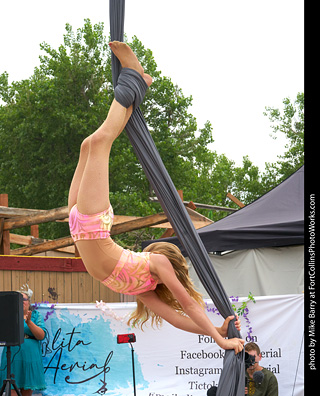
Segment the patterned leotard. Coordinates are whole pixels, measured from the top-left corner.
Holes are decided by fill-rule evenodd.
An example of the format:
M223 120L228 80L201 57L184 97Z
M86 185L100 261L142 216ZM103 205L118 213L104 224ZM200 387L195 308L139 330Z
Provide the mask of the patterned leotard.
M71 210L69 216L69 222L70 232L72 237L75 242L79 240L102 239L109 238L113 222L114 216L111 204L108 209L102 212L97 213L92 215L86 215L79 212L76 205L74 205Z
M150 272L150 253L146 252L138 253L124 249L117 245L117 249L122 250L120 258L110 276L109 276L101 282L113 291L124 294L135 295L156 289L158 282L152 276ZM111 205L107 210L93 215L84 215L79 212L75 204L69 213L69 222L70 232L74 242L86 240L96 240L92 247L93 248L99 243L99 249L103 249L105 254L106 260L108 260L108 254L111 245L116 245L111 239L111 244L100 244L99 240L110 238L110 233L114 217Z
M150 253L148 252L137 253L129 250L124 250L118 262L111 275L101 282L113 291L124 294L133 295L139 294L156 289L158 282L152 276L149 269L150 259Z

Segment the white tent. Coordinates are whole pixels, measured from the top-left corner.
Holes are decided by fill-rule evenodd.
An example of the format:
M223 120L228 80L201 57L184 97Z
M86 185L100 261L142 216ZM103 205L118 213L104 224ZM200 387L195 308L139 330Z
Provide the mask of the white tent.
M210 254L211 261L228 295L243 297L248 296L249 292L256 296L280 295L291 294L301 294L304 290L304 245L297 245L295 246L259 248L234 251L221 256ZM198 278L192 266L191 265L190 274L197 288L204 296L204 298L210 298Z

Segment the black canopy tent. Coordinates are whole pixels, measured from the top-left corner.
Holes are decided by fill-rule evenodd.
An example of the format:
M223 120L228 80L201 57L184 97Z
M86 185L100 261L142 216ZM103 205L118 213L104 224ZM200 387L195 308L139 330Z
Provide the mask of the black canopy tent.
M265 247L275 247L295 245L300 245L304 244L304 165L293 174L273 189L250 204L214 223L202 228L197 231L205 247L208 252L220 252L234 250L251 249ZM167 241L176 244L182 251L186 257L188 254L177 237L162 238L161 241ZM143 247L155 241L143 241Z

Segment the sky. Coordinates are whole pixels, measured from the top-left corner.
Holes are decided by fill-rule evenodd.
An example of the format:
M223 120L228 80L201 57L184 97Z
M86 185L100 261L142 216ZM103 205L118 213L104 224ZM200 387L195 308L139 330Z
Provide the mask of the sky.
M266 162L275 162L278 155L284 154L286 139L278 132L276 141L272 137L271 121L263 114L265 107L283 108L282 100L288 97L293 101L299 92L304 92L304 0L297 0L126 0L125 31L129 39L135 34L146 48L151 49L159 70L181 88L184 95L193 97L193 104L189 111L197 118L199 130L207 120L212 123L214 143L209 147L219 154L224 154L237 165L241 166L243 157L247 156L262 171ZM84 26L84 18L89 18L92 23L105 22L105 36L109 36L109 0L28 0L7 0L1 3L0 28L0 46L1 50L0 73L9 72L9 82L29 78L33 73L35 67L39 65L40 43L45 42L55 49L62 43L66 23L70 24L74 31Z

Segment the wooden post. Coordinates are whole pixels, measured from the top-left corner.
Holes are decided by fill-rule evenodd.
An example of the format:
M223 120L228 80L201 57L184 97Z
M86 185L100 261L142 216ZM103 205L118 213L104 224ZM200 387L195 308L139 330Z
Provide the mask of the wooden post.
M245 205L239 200L230 193L227 193L227 197L233 201L235 203L241 208L243 208Z
M113 225L111 231L111 235L117 235L123 233L132 231L138 229L167 222L168 220L164 213L160 213L140 218L136 218L138 219L128 221L124 223L118 224ZM43 252L50 250L55 250L59 248L70 246L74 243L70 235L67 237L63 237L58 239L24 247L13 250L11 254L18 255L31 255Z
M39 238L39 226L37 225L32 225L30 226L31 230L31 236L33 236L35 238Z
M11 254L10 253L10 238L9 231L4 231L4 218L0 218L0 254L7 255ZM0 206L3 206L8 207L8 194L0 194Z
M45 252L50 250L54 250L72 245L73 243L71 236L67 237L64 237L54 240L49 241L34 245L30 245L20 248L12 250L12 254L17 255L27 255L25 256L33 255L38 253Z
M16 217L5 220L4 226L4 230L9 230L23 227L33 225L35 225L52 221L62 220L68 217L68 210L67 206L58 208L44 211L37 212L29 215Z
M77 257L81 257L81 256L75 244L75 252L74 256Z

